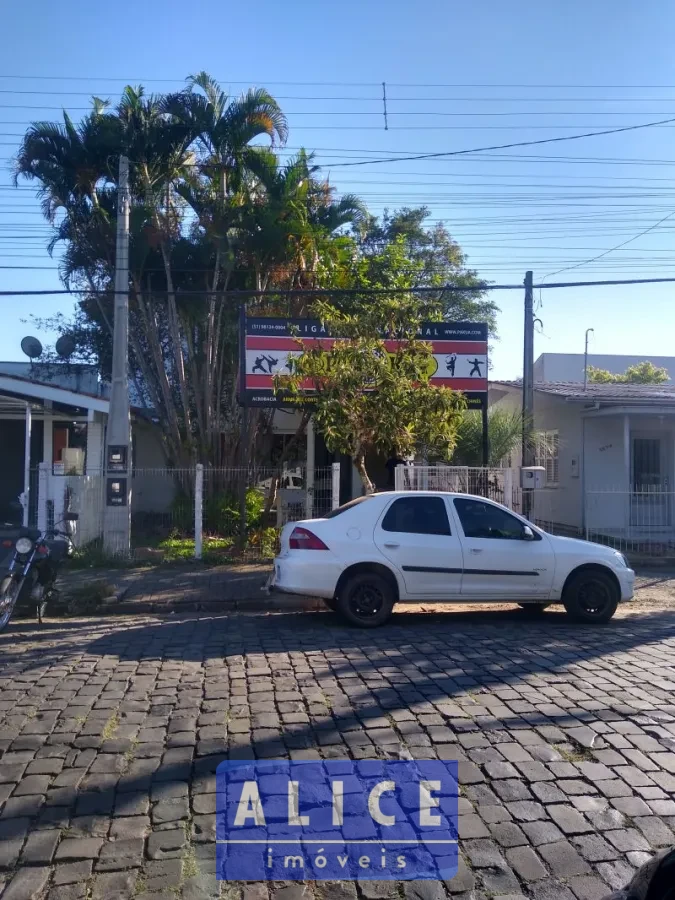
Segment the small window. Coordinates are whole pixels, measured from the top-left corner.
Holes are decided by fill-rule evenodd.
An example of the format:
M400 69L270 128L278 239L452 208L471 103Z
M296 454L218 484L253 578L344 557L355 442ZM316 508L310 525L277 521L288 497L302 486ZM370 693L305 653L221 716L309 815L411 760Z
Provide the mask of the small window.
M454 502L465 536L471 538L503 539L522 540L524 536L524 526L522 522L504 510L490 504L474 500L457 498Z
M445 502L441 497L407 497L395 500L386 513L381 525L383 531L419 534L451 535Z
M330 519L334 518L354 508L364 502L372 498L373 494L358 497L338 507L327 514L324 518Z
M535 465L544 467L546 473L545 482L547 487L557 487L559 483L559 434L557 430L539 432L536 439L535 458Z
M85 474L87 437L87 423L55 421L53 425L53 435L52 439L53 453L53 475L81 475Z

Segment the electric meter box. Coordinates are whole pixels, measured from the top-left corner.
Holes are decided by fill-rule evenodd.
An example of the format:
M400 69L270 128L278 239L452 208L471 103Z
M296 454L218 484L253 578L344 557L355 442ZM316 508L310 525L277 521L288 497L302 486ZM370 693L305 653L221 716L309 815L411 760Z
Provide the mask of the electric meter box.
M521 467L521 488L526 489L540 489L545 487L546 475L545 467L541 466Z

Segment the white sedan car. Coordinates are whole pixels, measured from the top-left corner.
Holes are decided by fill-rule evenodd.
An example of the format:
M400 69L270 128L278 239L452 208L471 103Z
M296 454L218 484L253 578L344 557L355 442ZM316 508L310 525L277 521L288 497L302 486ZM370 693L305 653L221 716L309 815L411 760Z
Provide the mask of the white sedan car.
M620 602L632 599L635 575L622 554L602 545L549 534L499 504L480 497L442 492L387 492L359 498L320 518L286 524L282 532L280 553L275 560L268 587L281 592L319 597L356 626L375 627L387 621L396 602L514 602L540 610L560 601L575 620L591 623L608 622Z

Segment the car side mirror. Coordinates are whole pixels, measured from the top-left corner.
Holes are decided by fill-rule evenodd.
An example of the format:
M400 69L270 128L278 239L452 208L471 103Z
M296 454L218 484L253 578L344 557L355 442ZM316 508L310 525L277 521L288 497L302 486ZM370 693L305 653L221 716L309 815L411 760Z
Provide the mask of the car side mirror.
M531 528L527 524L523 528L523 534L522 539L526 541L534 541L535 537L534 533Z
M78 521L79 517L79 514L75 512L66 512L64 515L64 521L73 522Z

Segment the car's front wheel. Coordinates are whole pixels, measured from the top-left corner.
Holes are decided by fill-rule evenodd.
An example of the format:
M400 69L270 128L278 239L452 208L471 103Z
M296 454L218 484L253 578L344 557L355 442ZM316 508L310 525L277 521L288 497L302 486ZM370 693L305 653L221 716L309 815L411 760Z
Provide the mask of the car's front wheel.
M351 576L340 590L337 599L337 609L351 624L368 628L376 627L384 624L391 616L395 600L394 592L387 579L376 573L365 572Z
M598 569L590 569L581 571L571 577L565 588L563 595L563 603L568 614L577 621L587 623L599 624L608 622L615 613L620 597L618 588L613 578L608 574Z

